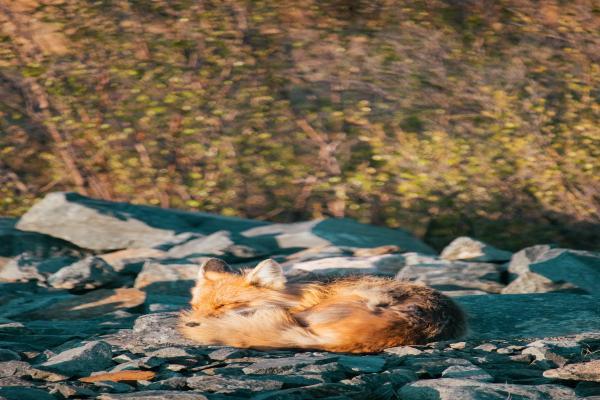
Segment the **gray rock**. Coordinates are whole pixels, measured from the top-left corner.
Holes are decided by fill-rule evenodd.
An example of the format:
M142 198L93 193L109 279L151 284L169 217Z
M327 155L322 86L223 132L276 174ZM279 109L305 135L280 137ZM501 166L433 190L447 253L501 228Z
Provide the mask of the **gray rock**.
M435 254L434 250L407 232L399 229L393 229L363 224L347 218L340 219L326 219L288 224L273 224L266 226L249 229L241 233L243 236L255 238L263 237L273 237L278 247L283 249L334 246L367 248L388 245L397 245L401 251L407 251L420 252L426 254Z
M244 368L243 371L246 374L279 374L288 373L309 365L318 364L324 364L336 360L338 356L314 356L299 354L295 357L273 358L268 358L262 359Z
M380 372L383 368L386 362L383 357L375 356L339 356L338 362L346 368L354 372L359 373L373 373Z
M500 400L513 399L552 400L575 400L576 396L573 390L566 387L555 385L541 385L533 386L480 382L475 380L442 378L442 379L423 380L406 385L400 389L399 396L404 400L480 400L484 399L488 400L496 399Z
M102 392L117 393L128 393L133 391L134 389L132 386L121 382L105 381L93 382L93 384L95 389Z
M243 357L248 353L244 350L234 348L225 347L216 350L209 353L208 356L211 360L215 360L220 361L233 358L238 358Z
M148 293L157 294L183 296L189 296L190 290L193 286L198 275L199 267L197 264L170 264L151 261L145 263L135 281L134 287L143 290Z
M308 272L318 276L326 275L333 276L337 276L363 274L369 274L393 276L405 265L404 258L402 255L389 254L384 255L367 257L344 257L322 258L309 261L299 262L290 262L283 264L284 272L288 275L292 276L299 273Z
M138 400L136 399L145 400L207 400L207 397L201 393L190 391L180 391L158 390L150 390L146 391L142 391L134 393L122 394L103 394L97 397L100 400Z
M252 397L253 400L286 400L290 399L299 400L307 400L323 398L334 400L362 399L369 398L370 393L360 387L338 383L325 383L310 386L263 393L258 394Z
M70 290L80 290L84 289L88 290L101 287L118 279L120 275L108 263L101 258L97 257L88 257L62 268L48 277L48 282L52 287Z
M540 245L527 248L515 254L512 258L508 268L509 273L514 274L517 278L504 289L502 293L528 293L573 290L578 289L594 295L600 294L600 254L592 252L555 248L545 245Z
M419 355L423 353L423 351L414 347L408 346L397 346L399 347L388 348L384 350L385 353L392 354L396 356L403 357L415 355Z
M187 385L191 388L204 392L229 394L230 393L244 393L259 392L282 389L283 383L279 381L268 379L253 379L245 377L240 378L202 375L187 378Z
M592 361L566 365L560 368L547 370L543 373L544 377L555 379L572 380L583 381L600 382L600 360L594 360Z
M169 312L165 313L157 313L140 316L135 321L133 331L139 342L149 345L156 345L169 346L174 345L193 346L197 346L197 344L182 337L177 330L178 318L179 313L175 312Z
M458 237L444 248L440 256L442 259L454 261L459 260L485 262L502 262L510 260L512 253L507 251L501 250L478 240L468 237Z
M205 234L216 232L226 226L229 230L237 232L266 224L262 222L200 213L163 209L156 207L132 205L125 203L112 202L88 198L74 193L50 193L41 201L34 205L19 221L17 225L18 229L37 232L63 239L83 248L95 250L113 250L140 247L151 247L176 239L179 232L194 232Z
M442 378L469 379L484 382L493 382L493 377L483 369L478 367L474 365L456 365L446 368L442 373Z
M63 398L95 398L97 395L97 393L81 384L73 383L57 383L50 386L49 394L57 394Z
M0 267L0 281L13 282L34 280L42 282L45 282L48 276L65 266L69 265L76 261L76 258L69 256L63 256L53 257L46 259L42 259L33 256L29 253L24 253L9 260L4 266Z
M469 328L468 337L482 339L540 338L575 334L589 332L597 332L600 325L600 302L593 296L564 293L540 293L536 294L495 295L456 297L455 299L464 309L468 317Z
M452 366L472 366L473 364L467 360L457 358L453 358L445 356L430 356L425 355L421 356L410 357L404 360L404 366L416 372L418 376L440 377L443 371Z
M52 357L38 367L69 376L79 376L81 377L90 375L92 372L104 370L112 365L112 353L110 345L101 341L89 342L81 346L64 351Z
M415 253L404 254L406 266L400 270L396 276L396 279L420 282L440 290L449 292L457 290L480 290L489 293L500 293L504 286L500 283L501 275L501 267L490 263L476 263L444 260Z

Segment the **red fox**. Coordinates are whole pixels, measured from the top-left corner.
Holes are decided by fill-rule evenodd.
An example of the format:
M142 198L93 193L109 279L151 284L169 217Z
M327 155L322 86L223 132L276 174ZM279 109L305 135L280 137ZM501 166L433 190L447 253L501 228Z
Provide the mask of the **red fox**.
M426 286L379 277L358 277L342 279L329 283L287 284L281 266L272 259L264 260L253 269L236 273L224 262L218 259L208 259L200 268L196 285L192 290L191 310L182 312L179 327L181 333L188 338L205 345L223 345L261 349L289 348L360 353L377 352L389 347L423 343L459 337L465 332L466 325L464 313L450 298Z

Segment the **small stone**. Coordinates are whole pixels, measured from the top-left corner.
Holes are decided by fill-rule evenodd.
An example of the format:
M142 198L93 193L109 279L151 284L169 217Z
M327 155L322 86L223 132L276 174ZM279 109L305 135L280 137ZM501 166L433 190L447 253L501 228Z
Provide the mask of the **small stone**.
M600 360L594 360L592 361L566 365L560 368L544 371L543 376L547 378L569 380L600 382Z
M81 346L64 351L50 358L39 367L70 376L85 376L90 374L91 372L103 370L112 365L112 353L110 345L101 341L89 342Z
M442 377L446 378L465 379L469 379L484 382L493 382L493 377L488 373L484 370L474 365L467 366L459 365L449 367L442 372Z
M506 347L502 348L500 348L495 351L499 354L513 354L514 352L514 350L510 348Z
M488 352L492 352L496 350L497 348L497 346L491 343L485 343L475 347L474 350L479 350Z
M510 260L512 253L507 251L501 250L475 239L468 237L458 237L443 249L440 258L448 260L460 260L484 262L504 262Z
M283 383L279 381L267 379L251 379L249 378L239 379L231 377L223 378L225 377L201 375L187 378L187 384L190 388L199 390L203 392L220 393L226 394L231 393L242 393L259 392L282 389Z
M118 393L128 393L134 391L133 387L127 384L121 382L105 381L94 381L94 386L98 389L103 392Z
M462 341L464 342L458 342L452 343L448 346L451 348L457 350L462 350L466 348L466 342Z
M375 356L340 356L338 360L339 364L350 370L354 372L361 373L373 373L380 372L385 364L385 359L381 357Z
M214 351L209 353L208 356L211 360L215 360L220 361L228 359L244 357L247 353L247 351L234 348L225 347Z
M390 354L403 357L405 356L414 355L419 355L423 353L423 351L414 347L408 346L397 346L399 347L394 347L385 349L384 352Z

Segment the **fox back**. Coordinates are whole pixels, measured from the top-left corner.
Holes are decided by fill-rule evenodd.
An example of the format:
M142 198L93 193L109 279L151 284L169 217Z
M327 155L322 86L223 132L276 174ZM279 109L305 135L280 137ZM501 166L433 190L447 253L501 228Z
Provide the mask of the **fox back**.
M192 291L191 310L181 313L180 331L187 337L202 344L213 344L263 349L282 348L295 348L345 352L376 352L388 347L422 343L460 337L466 330L465 317L461 309L448 297L428 287L418 284L377 277L357 277L341 279L330 283L287 284L280 265L272 260L264 260L255 269L234 273L222 260L210 259L201 266L196 284Z

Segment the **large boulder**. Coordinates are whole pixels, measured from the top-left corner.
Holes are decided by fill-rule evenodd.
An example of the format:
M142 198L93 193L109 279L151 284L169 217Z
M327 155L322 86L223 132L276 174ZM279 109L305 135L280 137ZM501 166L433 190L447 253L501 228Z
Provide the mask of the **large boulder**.
M101 341L89 342L81 346L66 350L54 356L50 357L47 361L40 365L40 368L45 369L68 376L86 376L95 371L101 371L112 365L112 353L110 345Z
M144 264L134 283L134 287L142 290L147 293L162 294L180 296L188 296L190 291L194 284L200 267L196 264L169 263L163 262L149 261Z
M209 234L225 228L231 231L237 232L254 227L265 225L264 222L254 221L203 213L162 209L157 207L143 206L93 199L73 193L56 192L49 194L22 216L17 225L20 230L42 233L71 242L82 248L97 250L112 250L136 247L152 247L166 242L177 241L177 235L183 232L196 232L202 234Z
M593 252L556 248L546 245L538 245L521 250L513 256L507 270L516 277L503 291L503 293L528 293L573 290L583 291L597 296L600 292L600 254Z
M590 332L597 332L600 325L600 304L597 297L585 295L566 293L542 293L538 294L512 294L455 297L455 299L464 309L468 317L469 329L468 338L484 339L539 338L568 335Z

